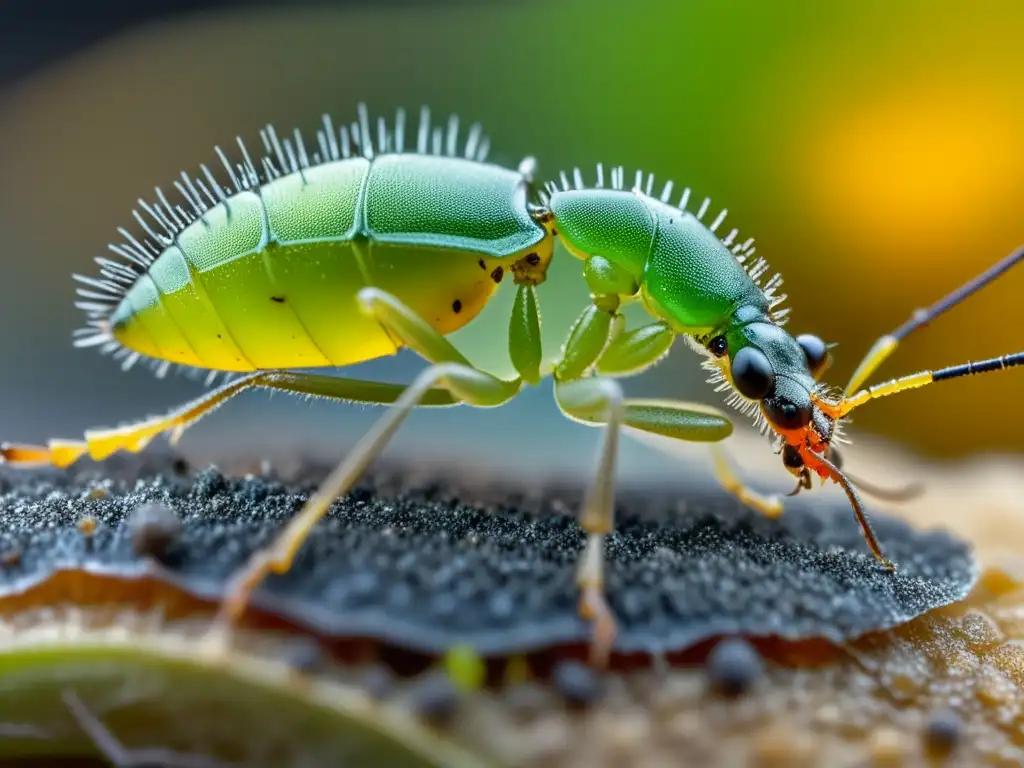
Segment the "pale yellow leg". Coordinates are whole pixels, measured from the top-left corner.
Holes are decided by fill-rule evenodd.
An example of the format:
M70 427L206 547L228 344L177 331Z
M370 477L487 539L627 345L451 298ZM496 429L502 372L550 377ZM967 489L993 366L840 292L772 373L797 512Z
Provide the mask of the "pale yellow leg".
M579 525L587 535L585 546L577 567L577 581L580 591L579 614L592 624L591 660L594 665L602 667L607 665L617 631L616 621L606 600L604 577L604 553L606 536L614 530L614 493L616 461L625 408L621 385L608 377L595 377L556 384L555 394L559 406L570 415L577 413L598 414L604 428L595 471L579 514Z
M776 494L766 496L745 486L733 471L725 451L718 445L710 446L714 465L716 478L722 487L742 503L771 519L776 519L783 513L783 504L781 498Z
M86 455L93 460L102 460L119 451L140 452L160 433L170 433L170 442L175 444L187 428L234 396L248 389L265 388L347 402L361 402L384 404L395 402L404 388L400 385L313 374L269 371L246 375L204 395L168 413L116 428L87 430L83 440L53 439L45 446L5 443L0 446L0 463L22 468L44 466L67 467ZM452 405L456 402L448 391L434 390L424 394L421 405L438 406Z
M423 398L436 387L449 392L456 401L480 407L494 407L510 400L520 391L522 379L505 381L476 369L437 331L394 296L375 288L364 288L358 295L361 311L378 321L404 344L433 364L417 377L329 476L267 550L254 554L249 562L232 580L223 602L218 629L224 629L241 616L255 589L270 572L283 573L290 568L297 552L313 528L337 499L351 488L372 461L382 452L396 430Z
M448 388L460 399L468 403L485 407L498 405L514 397L519 388L519 382L506 382L458 363L443 363L430 367L420 374L388 411L357 444L276 538L269 549L256 553L227 589L221 613L221 624L230 623L242 614L256 587L270 572L283 573L290 568L297 552L313 528L338 498L349 491L372 461L381 453L397 429L426 393L436 386Z

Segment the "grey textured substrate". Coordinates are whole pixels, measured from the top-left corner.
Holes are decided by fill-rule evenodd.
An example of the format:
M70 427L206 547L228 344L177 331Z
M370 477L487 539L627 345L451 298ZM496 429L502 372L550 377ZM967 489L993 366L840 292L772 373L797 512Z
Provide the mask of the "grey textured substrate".
M966 544L943 532L918 532L902 522L878 515L873 520L884 551L901 566L895 575L876 567L847 504L812 492L791 500L780 520L766 520L720 492L685 496L663 493L620 495L616 532L607 540L607 589L620 626L616 650L658 652L681 650L724 633L844 642L870 631L890 628L967 595L979 572ZM574 565L584 537L563 505L575 510L578 496L553 494L538 504L468 506L457 499L458 482L380 496L366 483L337 504L306 543L290 573L270 577L253 601L259 607L327 636L369 638L431 654L457 643L470 643L481 653L499 655L589 640L588 625L577 617ZM299 509L311 487L255 477L228 479L211 467L191 479L168 472L108 480L110 495L90 499L96 475L7 475L0 493L0 598L42 582L55 569L79 568L131 577L154 572L201 598L218 598L229 575ZM162 565L136 555L125 519L140 503L155 500L167 503L185 523L180 541ZM100 527L87 539L75 526L84 514L96 518Z

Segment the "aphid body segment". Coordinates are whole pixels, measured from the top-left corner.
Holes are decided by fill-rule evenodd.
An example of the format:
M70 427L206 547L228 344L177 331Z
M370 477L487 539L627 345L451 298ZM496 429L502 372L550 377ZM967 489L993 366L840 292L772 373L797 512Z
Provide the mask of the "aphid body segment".
M647 370L665 356L678 335L703 354L717 388L733 390L727 402L756 417L763 431L772 433L784 465L807 488L813 474L843 485L874 557L889 570L850 478L840 470L836 449L843 417L867 400L938 381L1022 364L1024 353L905 377L854 393L907 335L1024 259L1024 247L880 340L861 363L843 398L832 398L819 380L829 363L828 347L814 335L791 336L783 327L779 275L763 282L767 266L735 229L719 236L725 210L707 224L708 199L691 212L688 188L673 205L671 182L655 197L653 176L638 175L628 187L622 168L598 169L595 184L587 186L579 171L535 190L531 157L512 170L486 162L488 141L475 125L460 148L456 117L444 129L432 127L424 108L413 148L406 150L405 115L399 110L393 129L378 120L376 133L362 105L358 121L336 130L326 116L310 156L299 133L281 141L270 126L262 132L267 153L256 166L240 140L242 161L233 166L217 148L232 185L224 188L204 165L202 176L175 183L185 205L172 205L158 188L158 202L134 214L146 235L142 240L121 229L125 242L111 247L124 261L100 259L100 278L76 276L89 320L75 341L116 355L126 368L145 356L163 373L173 362L237 377L171 413L122 427L87 431L83 441L51 440L47 446L0 445L0 458L15 465L68 465L85 455L99 460L119 450L139 451L161 432L176 440L187 426L237 393L254 387L393 406L335 470L268 550L255 556L229 589L224 606L225 621L238 616L264 575L288 570L299 547L336 498L350 489L413 408L463 403L483 408L501 405L548 374L554 376L557 405L571 419L604 427L595 478L578 517L587 537L579 568L580 611L594 622L594 654L600 662L611 650L616 626L603 592L604 537L614 529L614 468L621 425L683 440L716 443L732 433L731 422L715 408L669 400L625 398L617 378ZM540 310L534 287L544 281L556 238L579 260L592 300L568 331L560 356L550 370L541 370ZM510 278L517 288L506 340L517 376L504 380L473 366L445 337L477 317L500 282ZM407 387L294 370L352 364L396 352L406 346L431 364ZM717 452L717 474L727 490L766 515L779 515L782 503L744 488ZM620 309L630 301L641 301L652 321L630 330Z
M442 335L458 329L478 315L504 274L535 283L541 281L552 251L551 236L531 218L526 206L527 186L522 174L472 158L428 154L424 139L420 151L358 154L340 153L337 141L327 144L327 161L311 166L300 161L296 169L260 185L253 166L243 166L236 185L205 210L194 197L196 219L161 238L162 251L130 287L110 317L109 334L122 346L150 358L213 370L242 371L347 365L396 352L398 343L377 321L361 312L355 298L360 289L372 285L392 294ZM290 154L278 158L288 168Z

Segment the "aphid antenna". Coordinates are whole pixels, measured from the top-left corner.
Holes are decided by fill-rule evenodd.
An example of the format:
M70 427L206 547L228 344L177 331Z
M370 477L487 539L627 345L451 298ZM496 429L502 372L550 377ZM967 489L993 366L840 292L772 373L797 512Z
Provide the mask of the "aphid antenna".
M862 386L892 353L903 339L918 328L924 326L1001 276L1024 259L1024 244L995 264L933 304L929 307L915 310L907 321L892 332L878 339L854 372L844 392L847 397Z
M1024 365L1024 351L978 361L969 362L944 368L934 371L926 370L905 376L861 390L851 397L844 397L837 402L830 402L821 398L817 393L812 393L811 398L822 411L835 420L843 419L853 410L869 401L908 390L920 388L937 382L953 380L964 376L988 373Z

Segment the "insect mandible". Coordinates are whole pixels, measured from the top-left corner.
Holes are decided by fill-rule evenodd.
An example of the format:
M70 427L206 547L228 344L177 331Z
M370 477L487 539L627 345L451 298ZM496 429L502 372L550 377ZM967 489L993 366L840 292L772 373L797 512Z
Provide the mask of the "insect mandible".
M287 571L309 532L337 498L349 490L415 406L499 406L550 374L558 406L567 417L604 428L595 474L578 514L586 539L578 564L579 610L592 624L594 661L606 663L617 629L603 585L605 537L614 529L614 474L619 434L623 425L678 440L717 443L732 433L732 422L719 410L695 403L625 397L618 379L650 369L680 336L700 353L732 404L756 417L802 489L816 476L839 483L846 492L870 550L881 566L893 570L876 540L855 485L840 467L835 447L844 417L868 400L943 380L1020 365L1024 352L905 377L859 390L902 339L1024 259L1023 247L878 341L865 357L842 395L834 397L820 380L831 360L828 345L814 335L793 336L783 328L779 275L763 281L767 266L735 229L719 236L725 210L706 223L708 199L691 209L689 188L672 204L670 182L655 196L652 175L627 185L623 168L597 169L595 184L587 186L578 170L541 188L534 185L535 161L527 157L515 171L486 161L489 143L477 124L460 143L457 118L433 127L426 107L408 147L404 111L373 125L363 104L356 121L336 129L325 115L315 151L308 151L300 133L281 139L269 125L261 133L267 153L255 164L241 139L236 164L216 148L231 185L225 187L208 168L175 182L182 203L172 203L158 187L154 203L139 202L137 236L121 228L124 241L110 248L120 259L98 258L99 277L75 276L87 324L75 333L76 347L98 347L130 367L142 357L151 360L161 375L174 363L234 377L171 413L112 429L87 430L82 440L50 440L46 446L2 444L0 457L12 466L69 466L84 455L98 461L118 451L139 452L161 432L175 442L188 426L241 391L257 388L391 406L309 499L267 550L259 553L234 577L221 606L224 621L236 620L267 573ZM569 329L559 359L543 368L537 286L545 280L557 238L581 264L592 299ZM506 340L516 376L503 379L477 368L445 337L476 318L505 279L517 286ZM408 347L430 364L407 386L295 371L301 368L340 367L393 354ZM766 515L779 515L782 501L749 490L736 478L719 450L715 469L725 489ZM640 301L651 322L627 329L622 307Z

